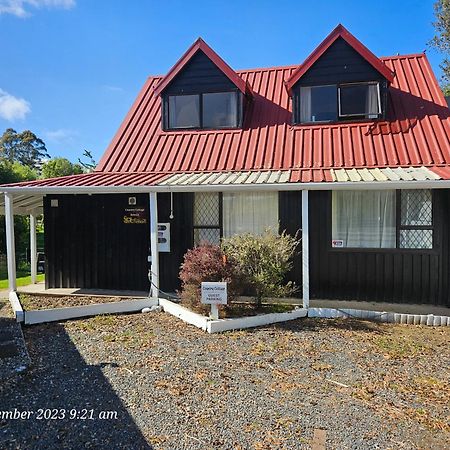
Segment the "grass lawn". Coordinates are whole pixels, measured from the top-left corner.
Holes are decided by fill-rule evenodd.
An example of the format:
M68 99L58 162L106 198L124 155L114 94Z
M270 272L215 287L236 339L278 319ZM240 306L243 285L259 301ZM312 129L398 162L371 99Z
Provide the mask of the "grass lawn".
M27 275L23 273L17 272L18 277L16 278L17 286L25 286L31 284L31 275ZM8 280L7 278L5 279L1 279L0 282L0 289L7 289L8 287ZM37 276L37 280L38 282L46 280L45 279L45 274L38 274Z

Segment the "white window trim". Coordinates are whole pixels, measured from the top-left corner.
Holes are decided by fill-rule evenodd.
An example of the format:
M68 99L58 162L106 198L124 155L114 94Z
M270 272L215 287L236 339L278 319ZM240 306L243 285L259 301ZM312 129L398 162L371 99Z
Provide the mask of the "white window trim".
M378 112L377 113L378 117L382 115L381 107L380 84L379 82L357 82L353 83L346 83L338 84L338 117L364 117L368 116L373 115L368 113L352 114L341 114L341 87L349 86L354 85L376 85L377 87Z

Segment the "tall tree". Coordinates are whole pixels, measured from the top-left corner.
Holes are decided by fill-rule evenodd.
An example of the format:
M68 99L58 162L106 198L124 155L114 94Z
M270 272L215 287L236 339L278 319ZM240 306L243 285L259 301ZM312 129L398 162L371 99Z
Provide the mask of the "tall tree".
M18 134L13 128L8 128L0 138L0 157L12 163L12 162L16 161L26 166L33 168L39 168L45 158L49 157L45 143L32 132L28 129Z
M83 153L82 157L87 159L87 161L83 161L80 157L78 160L82 167L88 172L92 172L95 168L97 164L92 155L92 152L86 149Z
M442 82L442 88L445 95L450 95L450 0L437 0L434 4L434 10L436 21L433 23L436 33L434 37L431 41L431 45L440 51L444 56L444 58L441 67L443 71Z
M42 165L42 178L51 178L83 173L83 169L80 164L76 163L75 164L71 163L68 159L60 157L56 157L49 160Z

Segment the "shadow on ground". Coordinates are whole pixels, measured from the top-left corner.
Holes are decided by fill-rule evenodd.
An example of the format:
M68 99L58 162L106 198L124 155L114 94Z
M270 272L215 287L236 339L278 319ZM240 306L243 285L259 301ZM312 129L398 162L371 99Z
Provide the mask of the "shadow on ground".
M1 383L0 388L0 448L25 448L29 449L70 448L152 449L147 442L123 403L102 373L102 367L106 364L88 365L81 356L62 326L57 324L47 325L25 328L24 332L32 362L32 367L13 383ZM9 419L2 411L31 411L30 419ZM39 409L43 409L42 418L38 419ZM102 411L105 418L100 418Z

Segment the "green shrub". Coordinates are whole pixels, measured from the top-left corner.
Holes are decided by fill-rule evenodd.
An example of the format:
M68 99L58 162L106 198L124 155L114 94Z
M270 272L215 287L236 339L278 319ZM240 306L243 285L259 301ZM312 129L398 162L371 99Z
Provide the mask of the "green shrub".
M234 262L252 290L259 308L264 297L281 297L293 294L297 289L293 282L285 283L285 277L292 267L293 261L299 241L296 237L291 236L284 232L280 235L274 233L269 229L260 235L244 234L222 239L222 249L230 261Z
M227 282L228 302L233 301L236 296L240 294L241 285L236 264L232 261L228 260L219 246L206 243L202 243L201 245L190 250L185 254L183 263L179 274L182 282L182 289L180 293L181 301L188 306L198 311L204 312L208 310L210 306L201 304L201 283L208 281L223 281Z

